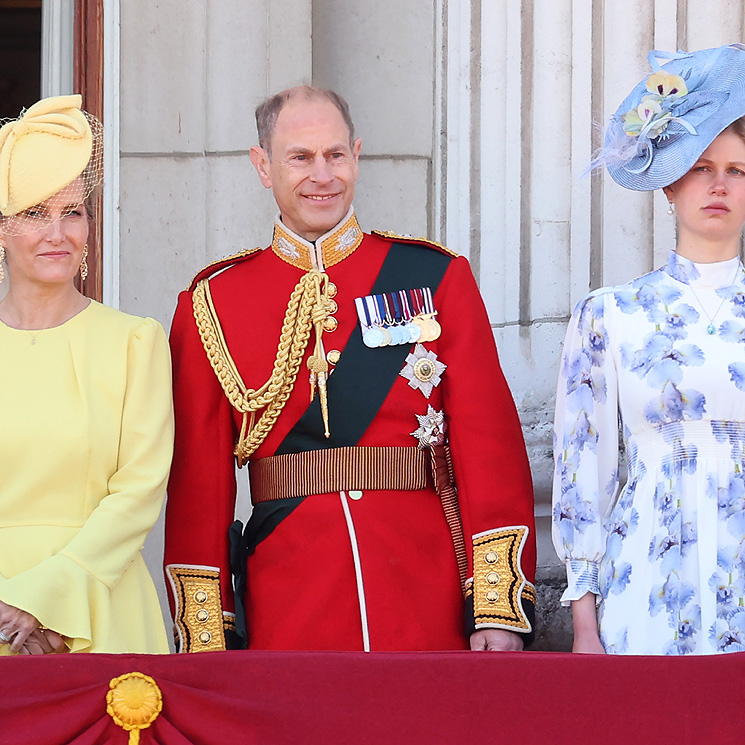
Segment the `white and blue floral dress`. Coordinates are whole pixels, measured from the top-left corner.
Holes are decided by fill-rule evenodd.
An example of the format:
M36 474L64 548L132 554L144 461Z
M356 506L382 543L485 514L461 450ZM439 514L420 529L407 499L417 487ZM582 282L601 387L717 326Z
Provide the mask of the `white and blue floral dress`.
M738 259L711 264L696 264L672 252L665 267L627 283L594 291L577 305L567 332L558 387L554 442L556 466L554 481L553 542L567 569L568 587L561 600L566 603L592 591L598 596L601 639L607 652L622 654L702 654L745 650L745 275ZM619 432L623 433L628 463L627 483L619 490Z

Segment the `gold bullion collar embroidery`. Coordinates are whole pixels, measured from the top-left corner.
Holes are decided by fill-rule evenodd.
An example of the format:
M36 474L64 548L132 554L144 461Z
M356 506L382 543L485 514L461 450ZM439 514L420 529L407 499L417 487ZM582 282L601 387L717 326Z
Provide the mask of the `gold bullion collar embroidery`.
M346 258L354 252L362 242L363 235L352 206L349 212L336 226L313 242L307 241L290 230L282 223L279 214L275 220L274 232L271 248L281 259L294 266L305 271L313 269L323 271Z

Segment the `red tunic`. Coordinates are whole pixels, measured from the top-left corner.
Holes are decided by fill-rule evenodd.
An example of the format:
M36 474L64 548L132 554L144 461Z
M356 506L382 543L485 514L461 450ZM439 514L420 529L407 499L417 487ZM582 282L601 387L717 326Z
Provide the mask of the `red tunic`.
M443 332L437 341L424 343L447 368L428 399L399 375L358 445L416 447L417 414L426 415L428 405L445 412L464 532L469 553L472 536L506 527L523 526L525 535L511 569L502 561L502 576L511 570L520 587L524 607L532 604L535 559L532 486L520 423L500 366L486 310L465 257L451 259L433 300ZM219 583L219 603L228 627L234 607L229 566L228 527L233 520L235 493L235 462L233 450L242 418L230 405L207 358L194 321L191 291L181 293L171 332L174 369L176 424L176 454L170 481L166 528L166 559L182 649L216 649L215 628L195 611L214 606L210 582ZM358 499L347 499L358 551L371 650L432 650L468 648L467 634L474 628L472 601L465 604L450 533L438 494L431 487L418 491L367 491ZM247 562L246 620L250 649L363 649L363 625L349 525L339 492L307 496L258 546ZM248 388L260 386L270 376L287 301L304 272L268 249L237 262L210 280L212 299L232 357ZM323 336L325 349L343 352L350 335L360 333L354 299L369 294L392 242L378 235L365 235L359 248L325 271L338 288L338 329ZM308 372L303 364L290 397L274 427L251 459L271 456L309 405ZM524 616L506 624L475 621L478 626L495 626L529 634L531 610ZM354 416L354 399L342 410L330 410L330 429L339 417ZM473 576L474 555L469 555L469 576Z

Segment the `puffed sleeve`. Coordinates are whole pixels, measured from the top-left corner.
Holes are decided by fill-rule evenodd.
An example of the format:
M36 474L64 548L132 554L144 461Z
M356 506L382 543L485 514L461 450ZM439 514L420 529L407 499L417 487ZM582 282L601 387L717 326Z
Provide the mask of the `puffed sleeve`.
M572 316L566 335L557 390L554 433L553 540L556 551L566 565L568 586L561 600L564 606L590 592L599 597L599 564L605 552L605 533L603 521L618 489L618 432L619 428L617 378L613 356L610 350L606 301L610 294L599 291L579 303Z
M437 349L449 367L443 377L444 401L453 466L466 545L468 572L466 584L466 634L482 628L500 628L531 636L534 629L534 578L536 561L533 488L527 455L518 414L500 364L490 322L467 259L460 257L452 261L437 293L436 300L443 331Z
M234 428L232 409L211 366L195 323L192 293L184 292L180 295L171 330L171 343L174 366L174 394L176 425L176 450L169 484L166 514L165 567L175 628L177 652L221 650L234 641L235 621L228 528L233 521L236 491L234 447L236 435Z
M105 495L93 495L96 505L82 526L61 550L32 567L0 583L0 597L3 601L32 613L44 625L67 637L73 652L91 647L96 623L101 627L110 608L109 594L138 555L161 510L173 449L173 420L169 348L163 328L153 319L139 319L138 325L132 328L127 342L125 384L120 406L112 402L110 409L91 410L90 417L109 417L117 420L104 422L103 428L119 427L117 467L108 478ZM91 463L105 460L96 454L96 442L91 443Z

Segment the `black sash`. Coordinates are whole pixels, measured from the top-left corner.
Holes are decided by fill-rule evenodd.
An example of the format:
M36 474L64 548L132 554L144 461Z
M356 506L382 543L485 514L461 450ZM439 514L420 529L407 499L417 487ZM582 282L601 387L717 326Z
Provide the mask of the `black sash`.
M364 345L358 323L353 331L333 374L329 377L327 387L331 437L325 439L319 396L317 396L277 449L276 455L356 445L379 411L396 379L410 350L410 345L399 345L371 349ZM417 244L393 243L370 293L378 294L405 289L430 287L434 295L452 257Z

